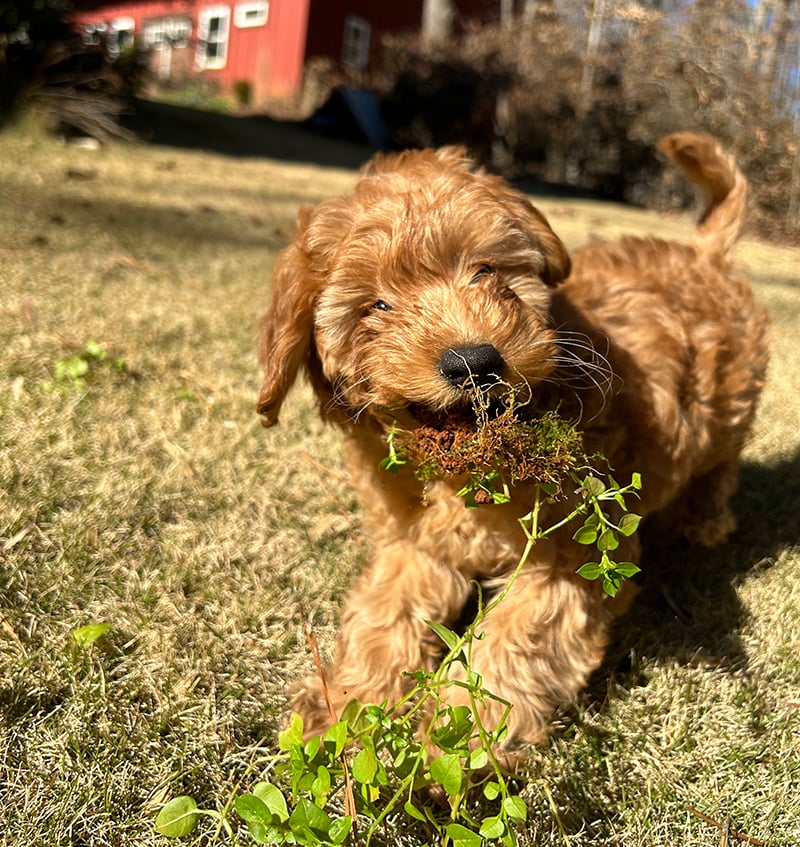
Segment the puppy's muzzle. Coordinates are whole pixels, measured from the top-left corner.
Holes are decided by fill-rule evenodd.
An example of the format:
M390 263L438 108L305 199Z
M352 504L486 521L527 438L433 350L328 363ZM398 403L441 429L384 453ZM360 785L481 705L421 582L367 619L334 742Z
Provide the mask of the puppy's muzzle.
M464 390L477 388L483 390L490 388L501 380L505 364L501 354L492 344L484 344L460 346L446 349L441 355L439 361L439 370L443 377L454 387Z

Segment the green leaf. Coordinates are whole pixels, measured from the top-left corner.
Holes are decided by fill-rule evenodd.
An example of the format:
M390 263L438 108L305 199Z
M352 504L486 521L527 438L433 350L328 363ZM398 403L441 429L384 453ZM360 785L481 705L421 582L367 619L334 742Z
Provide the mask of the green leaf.
M99 344L94 340L89 339L85 346L85 352L91 357L101 360L105 359L107 354Z
M612 572L608 572L603 577L603 589L606 594L612 598L616 596L621 586L621 579Z
M417 820L422 822L427 823L427 819L423 813L409 800L405 802L404 807L405 812L411 817Z
M482 840L480 835L458 823L452 822L447 826L445 831L452 843L454 847L481 847Z
M111 629L111 624L105 623L94 623L74 629L71 634L73 639L79 646L86 647L98 640L104 634Z
M366 731L370 728L370 722L368 718L367 706L356 699L353 699L346 704L341 714L341 721L347 725L351 737L355 737Z
M155 828L158 833L167 837L174 838L184 837L192 832L197 823L197 804L191 796L183 795L171 799L159 812L155 821Z
M364 747L356 756L353 761L351 771L353 778L360 783L370 785L372 784L378 771L378 762L374 750L368 747Z
M483 790L484 797L490 801L496 799L500 793L500 786L498 782L494 781L490 781L484 785Z
M73 381L77 383L81 382L80 378L88 373L89 369L89 362L79 354L75 354L66 359L55 362L55 373L56 381L63 382Z
M471 494L474 498L475 489L475 485L474 481L470 480L466 485L456 492L456 497L464 497ZM474 503L473 507L477 507L478 503ZM469 500L467 504L469 505Z
M580 567L577 571L577 574L588 580L595 580L603 576L604 571L598 562L589 562Z
M457 795L461 789L463 781L463 770L460 758L457 754L449 753L435 758L430 764L430 774L435 781L442 785L448 795L452 797Z
M306 758L310 761L314 759L319 751L322 744L322 740L321 736L317 735L310 738L305 745L304 750Z
M387 437L387 445L389 453L386 457L379 462L379 469L388 471L393 474L397 474L399 468L408 463L406 457L397 451L394 445L394 441L397 434L397 429L396 422L394 422Z
M509 818L520 821L526 820L527 816L527 808L523 800L518 796L508 796L503 802L503 810Z
M598 532L596 528L584 524L573 534L573 540L584 545L590 545L594 544L598 536Z
M289 725L286 729L280 732L278 736L279 748L284 751L289 751L294 747L298 746L303 747L303 722L302 718L299 714L295 713L291 716Z
M630 562L622 562L616 564L614 569L622 578L629 578L640 572L641 569L635 564Z
M384 727L388 727L391 722L387 716L385 708L383 705L371 704L366 704L365 716L371 727L379 726Z
M468 761L468 765L471 770L480 770L486 766L488 762L488 752L482 748L478 748L470 752Z
M337 819L332 822L328 834L329 840L334 844L342 844L348 837L352 828L353 821L351 816L347 815Z
M479 830L481 836L487 839L496 839L502 837L506 829L506 825L502 818L498 815L484 819Z
M332 782L330 772L323 766L319 766L317 770L317 775L311 786L311 794L319 800L323 800L327 797L331 790L331 786Z
M252 822L266 826L272 825L273 821L273 817L272 813L264 801L252 794L247 794L237 797L234 803L234 808L236 812L242 819L248 823Z
M393 454L386 457L379 462L379 469L382 470L387 471L393 474L397 474L400 467L408 463L407 461L398 454Z
M582 486L589 498L596 498L603 494L606 490L605 485L600 480L595 477L588 476L582 481Z
M631 487L636 490L640 490L642 487L642 478L640 473L632 473Z
M288 819L289 814L285 798L279 788L272 784L267 782L259 782L254 787L252 793L266 805L272 815L278 818L280 822L284 822Z
M432 734L433 740L435 744L448 752L452 752L451 748L456 747L471 736L473 729L470 707L464 706L457 706L448 708L448 719L446 723L437 727Z
M338 758L342 753L347 742L347 720L340 720L329 728L325 734L324 739L325 744L333 758ZM332 745L332 750L329 749Z
M634 534L638 529L641 519L639 515L632 513L626 513L621 519L618 525L619 532L626 537Z
M467 667L467 678L466 680L467 686L477 692L481 690L483 685L483 680L482 676L471 668Z
M269 827L255 821L247 822L247 831L255 842L259 844L269 843L278 844L282 843L284 839L283 836L277 828ZM277 833L277 837L269 838L272 833Z
M304 771L299 776L296 781L296 793L301 794L305 794L310 792L311 786L316 778L316 774L314 772Z
M611 529L605 529L597 541L597 548L601 551L609 551L617 549L619 545L619 540L615 531Z
M320 808L306 798L300 798L297 805L291 814L288 822L293 831L298 830L302 833L309 834L319 840L328 840L332 822L329 816Z
M445 644L449 650L453 650L458 644L460 640L459 636L457 634L438 622L428 620L426 623Z

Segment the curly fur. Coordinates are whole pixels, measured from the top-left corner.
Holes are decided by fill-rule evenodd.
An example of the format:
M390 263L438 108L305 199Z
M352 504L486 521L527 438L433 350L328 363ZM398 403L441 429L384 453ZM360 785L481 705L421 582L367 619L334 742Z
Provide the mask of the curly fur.
M373 560L343 605L341 633L325 678L337 712L353 697L370 702L398 700L407 684L402 672L434 665L440 648L425 620L452 622L464 608L473 578L499 587L518 563L524 543L517 519L530 508L532 490L520 484L508 505L467 510L455 494L463 480L436 481L426 490L407 468L394 478L378 470L392 421L414 428L420 413L444 413L464 406L465 391L443 372L442 353L489 345L500 356L502 381L493 392L531 386L537 408L556 408L581 422L586 450L606 455L619 479L640 471L645 485L637 511L659 514L670 531L706 545L720 543L735 526L727 501L735 488L739 456L752 421L767 365L767 320L745 284L731 276L727 255L738 234L745 207L746 183L732 159L709 137L677 132L658 145L708 194L709 204L690 244L634 237L586 246L571 258L540 212L499 178L484 173L457 148L376 157L364 170L351 197L330 199L301 212L297 233L276 264L272 305L263 322L261 356L265 377L258 408L266 426L274 425L286 393L301 370L308 375L320 402L321 414L341 428L352 481L364 503L364 522L373 544ZM537 544L513 591L483 624L484 638L475 644L473 662L488 688L512 703L508 747L545 738L554 708L573 699L602 659L614 606L597 585L575 575L587 554L568 531ZM330 720L319 677L296 682L291 699L309 734L323 730ZM638 541L626 538L619 558L637 562Z

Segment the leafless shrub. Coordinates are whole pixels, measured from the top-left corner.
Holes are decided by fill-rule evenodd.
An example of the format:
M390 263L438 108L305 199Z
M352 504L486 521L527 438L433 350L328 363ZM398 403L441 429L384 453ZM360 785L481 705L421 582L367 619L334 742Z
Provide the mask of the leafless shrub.
M496 25L465 29L457 39L432 41L416 36L393 37L384 42L381 63L371 82L383 93L385 114L398 147L464 142L479 157L512 175L528 174L540 179L598 192L610 198L649 205L680 206L689 203L690 192L679 179L658 180L661 168L652 151L659 136L678 129L707 131L722 140L737 156L753 185L753 225L762 233L786 239L800 238L800 153L795 126L800 102L783 77L800 25L789 16L777 44L778 59L767 50L776 25L774 15L756 21L759 4L697 2L680 13L667 2L654 9L643 3L605 4L598 0L584 13L564 4L537 2L535 13Z

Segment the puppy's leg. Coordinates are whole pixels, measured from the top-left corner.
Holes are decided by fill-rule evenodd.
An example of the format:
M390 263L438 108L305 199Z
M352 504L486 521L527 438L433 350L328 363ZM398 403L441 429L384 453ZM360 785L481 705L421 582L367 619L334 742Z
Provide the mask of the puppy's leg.
M597 582L589 582L574 574L574 570L533 565L523 571L501 603L488 613L481 629L483 638L472 643L471 667L481 676L484 688L511 704L507 722L509 733L497 755L512 770L516 759L513 748L525 743L538 743L546 739L555 707L572 702L603 658L613 607ZM479 708L479 716L486 729L493 729L501 722L506 706L487 697ZM459 686L447 688L446 699L454 705L469 704L469 693ZM586 548L575 553L575 570L586 560ZM463 669L456 665L450 676L463 678Z
M403 672L432 667L442 645L424 621L431 620L446 622L457 615L469 595L469 584L461 575L428 557L406 542L398 542L376 551L375 560L350 594L342 610L342 626L331 665L325 669L326 684L336 715L352 698L368 703L397 702L408 688ZM292 708L303 717L305 734L309 736L323 732L331 721L321 681L317 675L298 681L290 691Z
M713 547L723 543L736 528L736 520L728 502L738 487L739 459L721 464L704 474L691 480L670 507L666 509L662 522L668 526L671 532L682 536L691 543L707 547Z

